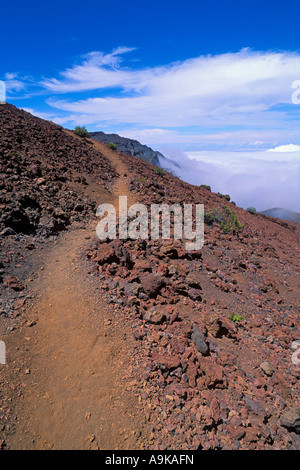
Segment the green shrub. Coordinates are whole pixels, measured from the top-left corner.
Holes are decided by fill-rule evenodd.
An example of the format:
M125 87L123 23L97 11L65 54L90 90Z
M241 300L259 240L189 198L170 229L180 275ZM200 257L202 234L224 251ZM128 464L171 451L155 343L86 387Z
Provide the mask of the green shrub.
M225 195L219 192L217 194L220 198L225 199L229 202L231 198L229 194L227 194Z
M159 167L156 167L155 172L157 175L165 175L166 173L166 172L163 168Z
M201 187L209 191L211 191L211 186L205 184L201 184Z
M236 323L237 323L243 320L243 317L241 315L237 314L234 313L234 310L230 316L230 320Z
M81 137L88 137L90 136L88 131L87 130L85 126L76 126L74 130L75 134L76 134Z
M208 212L204 212L204 222L208 225L212 225L213 223L218 221L217 211L214 207L212 210Z
M244 227L239 221L237 216L235 212L230 210L229 206L224 206L224 207L221 214L220 213L221 222L221 226L223 230L224 233L231 233L235 234L240 232Z
M217 222L221 227L224 233L230 233L237 234L242 231L244 227L239 221L237 216L235 212L230 210L229 206L224 206L223 208L218 210L214 208L210 211L204 213L204 222L208 225L212 225Z
M115 143L111 142L108 144L108 147L112 150L116 150L117 149L117 145Z
M256 209L253 207L249 207L248 209L247 207L247 212L249 212L251 214L256 215L257 213Z

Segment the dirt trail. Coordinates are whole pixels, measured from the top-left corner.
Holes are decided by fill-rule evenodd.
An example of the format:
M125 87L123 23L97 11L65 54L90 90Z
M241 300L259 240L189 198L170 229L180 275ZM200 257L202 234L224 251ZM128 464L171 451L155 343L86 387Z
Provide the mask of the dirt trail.
M116 207L118 207L118 203L117 199L119 196L126 195L128 199L128 204L129 206L134 203L137 202L134 195L129 191L127 182L126 177L128 173L128 169L124 163L120 158L117 152L108 148L106 144L97 141L93 141L93 145L96 150L98 150L108 158L111 163L116 169L120 176L115 185L113 191L115 198Z
M26 339L29 345L31 357L29 387L27 384L23 402L18 410L19 422L10 443L10 449L133 449L141 447L139 437L144 432L139 417L133 410L137 409L135 399L124 391L122 380L127 368L129 351L124 338L124 324L110 328L111 310L89 278L84 273L83 264L78 256L88 245L88 239L95 234L90 228L73 230L64 234L53 244L42 252L43 267L32 289L39 296L32 310L27 316L34 316L39 320L30 330L30 337ZM118 195L127 195L131 204L135 200L129 193L124 175L127 170L117 154L99 142L93 145L109 158L121 176L114 188L112 195L102 193L96 203L108 202L117 203Z

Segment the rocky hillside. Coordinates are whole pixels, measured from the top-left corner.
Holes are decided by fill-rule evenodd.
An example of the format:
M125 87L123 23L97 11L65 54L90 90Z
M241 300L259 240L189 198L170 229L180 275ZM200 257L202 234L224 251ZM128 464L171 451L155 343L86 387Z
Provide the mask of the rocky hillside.
M12 313L14 309L13 305L18 292L23 290L21 281L15 277L14 267L19 264L19 257L25 258L27 253L39 244L58 235L62 230L66 230L73 225L85 223L96 212L95 189L106 191L110 187L116 175L115 171L102 154L94 150L89 143L65 131L61 127L33 116L9 104L1 104L0 109L0 242L1 249L0 264L0 315L6 316ZM89 184L92 176L98 182L93 185ZM18 254L14 251L17 247Z
M98 131L100 132L90 132L90 136L91 138L102 142L108 144L111 142L117 144L117 150L127 155L134 157L138 157L144 160L157 166L162 165L162 162L167 162L167 160L162 153L153 150L149 147L140 143L136 140L119 136L118 134L108 134Z
M274 208L272 209L266 210L261 212L261 214L262 214L272 217L295 222L300 223L300 214L296 212L281 208Z
M115 175L114 170L104 157L95 151L88 142L68 134L59 126L35 117L24 111L20 110L9 104L0 105L0 192L1 213L0 218L0 230L3 235L20 233L49 236L56 233L70 225L73 221L80 220L88 213L94 210L95 206L86 193L87 179L92 176L102 182L107 188Z
M94 263L102 289L109 292L110 302L114 302L116 316L125 311L132 325L140 371L138 378L131 386L139 396L153 428L152 438L154 448L201 449L300 449L299 362L292 361L294 342L300 340L299 319L300 306L299 245L299 232L297 224L288 224L277 220L271 221L260 215L252 215L205 189L189 185L167 173L159 172L141 160L132 161L124 156L123 160L130 169L130 186L140 202L147 204L164 202L168 204L190 202L205 204L205 245L200 252L187 252L180 241L134 241L102 243L98 240L87 255Z
M299 246L300 232L298 224L249 213L204 188L190 185L149 163L118 152L101 152L90 139L83 140L60 127L32 116L10 105L0 105L0 227L1 231L0 286L1 299L0 332L17 329L20 310L30 296L29 265L35 259L34 252L59 241L59 231L73 230L94 220L95 207L104 200L103 195L113 193L115 181L122 176L133 200L146 204L161 203L171 204L202 203L205 207L205 245L200 251L186 251L183 242L175 240L110 240L103 242L94 237L87 250L83 247L90 274L98 288L97 294L109 307L111 317L108 324L113 327L115 322L126 326L131 362L123 364L126 389L138 398L140 415L151 428L146 449L300 449L300 396L299 392L300 364L297 349L300 338L300 287ZM14 419L11 400L12 390L4 375L0 381L2 433L12 432ZM17 389L15 399L22 395L22 378ZM119 161L119 175L111 161ZM28 323L26 308L20 317ZM38 271L38 264L31 268Z

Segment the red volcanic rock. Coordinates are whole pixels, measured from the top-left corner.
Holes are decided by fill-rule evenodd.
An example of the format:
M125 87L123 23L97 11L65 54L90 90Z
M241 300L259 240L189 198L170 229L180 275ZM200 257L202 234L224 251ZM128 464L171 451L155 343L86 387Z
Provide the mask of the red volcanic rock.
M211 388L222 388L226 385L224 383L223 368L219 365L214 362L213 358L206 358L208 359L203 359L200 364L200 368L205 374L205 379L208 387Z
M157 273L162 275L164 276L168 275L169 271L168 266L167 264L160 264L157 270Z
M175 369L179 367L181 363L179 356L162 355L153 351L152 354L152 358L158 366L162 366L164 368L168 370L171 370Z
M188 293L188 296L194 301L198 300L199 302L202 298L202 293L200 289L192 288L190 288L187 293Z
M140 276L141 287L144 292L150 297L156 296L159 292L162 285L162 281L160 276L155 274L151 274L145 273Z
M216 337L229 336L227 337L235 338L237 333L235 325L230 320L220 316L216 318L210 318L209 316L204 319L209 333L213 336Z
M142 271L151 271L151 266L150 262L146 259L137 259L136 261L135 259L134 265L135 269Z
M19 279L14 276L9 276L4 279L3 284L6 287L8 287L16 291L21 291L25 288L24 287L22 283Z
M93 258L93 261L100 263L98 264L103 264L108 262L112 262L115 258L115 252L113 246L106 243L102 243L104 244L101 244L100 248L97 252Z
M220 405L218 399L215 397L214 396L210 404L210 412L211 416L215 423L219 423L219 422L221 418L221 414Z
M280 421L282 426L286 428L291 432L295 432L299 434L300 434L300 409L293 408L293 409L286 410L282 415Z
M150 310L146 311L147 312L143 315L143 319L147 322L149 322L155 324L160 324L166 321L167 318L165 313L163 309L154 307L153 306Z

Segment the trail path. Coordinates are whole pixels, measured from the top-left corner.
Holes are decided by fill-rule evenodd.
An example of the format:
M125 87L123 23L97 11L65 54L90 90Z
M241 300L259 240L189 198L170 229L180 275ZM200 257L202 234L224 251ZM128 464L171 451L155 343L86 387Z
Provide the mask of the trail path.
M143 431L137 411L135 398L125 392L122 381L128 362L128 346L124 337L126 330L123 324L110 330L109 326L112 313L101 293L83 272L83 267L78 257L88 246L89 240L95 233L94 228L72 230L61 235L58 240L49 247L42 251L42 268L32 286L37 298L32 310L28 315L38 318L37 322L30 330L30 337L25 338L28 342L30 354L29 384L25 389L23 402L19 405L17 430L10 443L11 449L137 449L140 445L139 437ZM117 153L112 151L102 144L95 141L93 145L107 157L115 167L120 176L111 194L103 192L96 199L98 203L108 202L117 204L119 195L127 195L130 204L134 201L133 195L129 193L124 175L127 170Z

